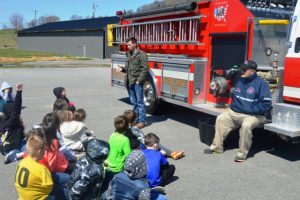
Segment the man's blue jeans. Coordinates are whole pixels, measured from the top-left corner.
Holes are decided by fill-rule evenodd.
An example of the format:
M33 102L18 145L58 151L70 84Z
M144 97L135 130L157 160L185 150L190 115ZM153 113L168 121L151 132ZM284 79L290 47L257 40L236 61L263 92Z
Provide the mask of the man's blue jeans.
M130 84L128 87L128 92L130 100L131 103L133 107L133 111L136 113L137 117L136 121L139 122L145 123L146 119L146 111L144 103L144 99L143 86L139 84Z

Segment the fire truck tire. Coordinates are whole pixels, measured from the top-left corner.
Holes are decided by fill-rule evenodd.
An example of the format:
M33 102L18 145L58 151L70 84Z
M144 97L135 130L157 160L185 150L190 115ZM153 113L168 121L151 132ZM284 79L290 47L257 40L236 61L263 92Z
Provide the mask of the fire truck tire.
M157 92L153 81L151 77L148 77L144 84L143 88L144 92L144 102L146 109L147 113L150 114L155 114L156 110L157 112L158 105L158 101Z

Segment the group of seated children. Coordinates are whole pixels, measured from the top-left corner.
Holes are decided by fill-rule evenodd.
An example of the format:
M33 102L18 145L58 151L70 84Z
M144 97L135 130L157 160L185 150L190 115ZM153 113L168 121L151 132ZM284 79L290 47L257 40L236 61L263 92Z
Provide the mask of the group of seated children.
M166 199L163 188L172 177L175 171L175 166L168 163L166 157L170 157L175 160L184 156L184 152L175 152L161 145L158 137L153 132L144 136L143 132L134 125L136 114L131 110L127 110L121 115L116 117L114 121L115 130L111 135L108 142L97 139L93 133L87 129L84 123L87 113L82 109L76 109L73 103L67 99L65 89L61 87L52 90L57 98L53 106L53 111L45 115L41 123L34 126L32 130L28 131L24 140L24 127L21 119L22 91L22 83L16 86L17 93L10 112L4 112L4 117L0 124L1 142L1 152L5 157L6 164L22 159L17 168L15 183L20 199L104 199ZM7 140L15 142L13 146Z

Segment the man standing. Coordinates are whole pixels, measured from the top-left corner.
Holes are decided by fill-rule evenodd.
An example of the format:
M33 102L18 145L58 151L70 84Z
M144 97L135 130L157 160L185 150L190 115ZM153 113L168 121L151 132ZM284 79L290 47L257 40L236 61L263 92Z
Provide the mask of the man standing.
M237 154L234 160L237 162L242 162L246 160L249 151L252 143L252 130L259 125L264 123L266 119L264 116L265 113L271 109L271 96L269 87L268 83L259 77L258 77L256 73L257 69L257 64L253 61L249 60L247 64L244 64L240 66L243 72L240 79L236 84L233 89L232 94L232 98L233 102L228 110L217 117L215 127L215 136L213 142L209 148L204 150L204 153L208 154L217 153L223 153L223 142L230 132L230 131L235 129L241 127L239 131L240 136L239 143L239 149Z
M137 41L135 37L131 37L127 39L128 52L127 50L126 54L127 58L126 63L124 68L122 67L117 68L116 71L121 72L126 72L124 83L127 88L131 104L133 105L133 109L137 116L137 122L136 126L139 128L144 128L146 121L146 111L144 103L144 98L143 85L145 81L148 74L149 69L148 64L148 58L146 53L140 50L137 46Z

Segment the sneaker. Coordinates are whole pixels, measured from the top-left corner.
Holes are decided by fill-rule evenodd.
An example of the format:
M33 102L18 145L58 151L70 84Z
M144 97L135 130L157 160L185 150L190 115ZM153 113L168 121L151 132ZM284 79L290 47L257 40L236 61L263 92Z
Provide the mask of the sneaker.
M244 162L246 160L247 156L245 155L237 155L234 159L235 162Z
M204 149L203 153L204 151L204 154L214 154L215 153L220 154L221 152L215 149L214 149L206 148L208 149Z
M166 194L164 187L160 186L155 186L157 187L150 188L150 191L156 191L160 193L161 194Z
M170 157L175 160L177 160L183 157L184 157L184 152L182 151L175 151L171 152L171 153Z
M17 160L17 150L13 150L11 151L5 156L4 160L4 164L8 164L14 162L18 161Z

